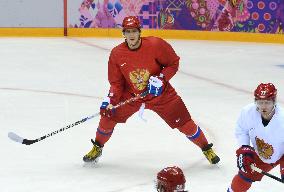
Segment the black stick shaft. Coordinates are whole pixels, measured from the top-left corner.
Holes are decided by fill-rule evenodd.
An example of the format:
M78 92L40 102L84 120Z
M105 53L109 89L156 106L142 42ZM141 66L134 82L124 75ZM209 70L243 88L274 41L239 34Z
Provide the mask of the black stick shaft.
M252 164L251 166L252 170L253 170L264 175L269 177L273 179L282 183L284 183L284 180L283 180L280 178L276 176L266 172L257 167Z
M99 113L97 113L93 115L82 119L81 120L68 125L62 128L45 135L41 137L34 140L24 139L22 143L23 144L30 145L34 143L38 142L52 136L54 136L54 135L64 131L68 129L78 125L82 123L99 115Z
M264 176L265 175L269 177L282 183L284 183L284 180L283 180L280 178L269 173L263 171L261 172Z
M45 135L33 140L28 139L24 139L16 134L14 133L9 133L8 136L13 140L17 142L19 142L26 145L30 145L43 140L50 137L55 135L66 130L76 126L89 120L100 115L100 113L96 113L96 114L89 116L73 123L66 126L62 128ZM134 97L120 103L114 106L114 108L118 108L122 106L135 101L144 97L148 94L148 91L146 91Z

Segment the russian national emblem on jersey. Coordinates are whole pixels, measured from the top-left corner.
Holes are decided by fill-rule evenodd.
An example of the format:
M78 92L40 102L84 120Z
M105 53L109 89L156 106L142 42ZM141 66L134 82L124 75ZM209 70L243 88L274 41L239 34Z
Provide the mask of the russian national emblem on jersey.
M255 139L257 147L258 152L261 157L265 159L271 159L272 154L273 156L274 151L273 146L269 144L264 142L264 140L260 139L257 137L255 137Z
M131 82L134 86L134 88L140 91L144 89L147 85L148 79L149 81L150 74L148 70L144 69L136 69L136 70L129 73L129 77L131 81Z

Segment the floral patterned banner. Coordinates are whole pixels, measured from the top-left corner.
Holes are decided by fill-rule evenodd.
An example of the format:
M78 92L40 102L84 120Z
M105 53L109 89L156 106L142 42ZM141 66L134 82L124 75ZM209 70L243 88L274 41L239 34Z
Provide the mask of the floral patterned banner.
M245 32L270 33L278 33L283 34L284 22L284 0L236 0L236 5L232 6L229 0L84 0L78 4L78 10L80 14L80 18L78 18L78 23L73 23L69 25L70 27L81 28L121 28L121 24L124 17L130 15L138 16L142 24L143 28L158 29L202 30L207 31L222 31Z

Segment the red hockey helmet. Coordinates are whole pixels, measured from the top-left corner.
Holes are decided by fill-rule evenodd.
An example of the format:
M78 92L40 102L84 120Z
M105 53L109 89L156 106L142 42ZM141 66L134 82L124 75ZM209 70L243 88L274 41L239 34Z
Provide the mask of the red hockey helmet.
M275 101L277 94L277 90L273 84L271 83L261 83L261 85L260 83L254 92L254 95L256 100L273 100Z
M122 24L123 30L124 31L126 29L131 29L136 28L140 30L141 27L140 22L138 18L139 17L133 16L129 16L125 17Z
M185 177L182 171L179 167L175 166L171 167L167 167L161 170L157 175L157 191L162 192L172 192L177 191L175 192L180 192L184 191L185 187L185 181L186 183Z

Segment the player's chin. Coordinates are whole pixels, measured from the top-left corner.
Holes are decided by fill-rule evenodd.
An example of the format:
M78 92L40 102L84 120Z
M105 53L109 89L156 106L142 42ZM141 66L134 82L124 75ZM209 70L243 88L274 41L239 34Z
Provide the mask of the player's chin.
M270 113L266 111L263 111L260 113L264 116L268 116L269 114Z
M129 43L128 43L130 47L135 47L137 45L137 41L133 40L135 41L129 41Z

